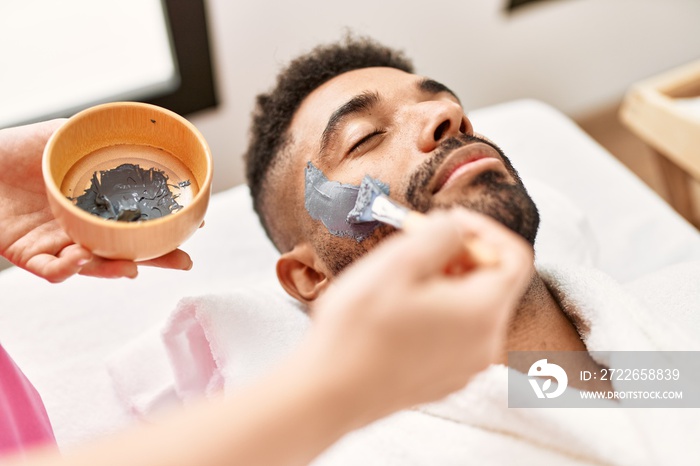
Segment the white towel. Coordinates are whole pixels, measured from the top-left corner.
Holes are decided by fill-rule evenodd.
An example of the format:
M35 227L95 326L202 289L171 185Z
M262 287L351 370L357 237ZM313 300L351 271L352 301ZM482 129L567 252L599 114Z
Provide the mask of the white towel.
M163 331L163 341L174 372L175 388L179 396L184 400L224 388L229 390L248 383L289 352L302 338L308 326L308 317L297 303L285 295L268 290L251 288L238 290L226 295L212 295L182 299Z
M107 363L108 371L120 400L137 417L146 418L166 407L200 397L222 389L229 390L248 383L290 352L303 337L310 321L301 306L276 288L239 288L226 294L189 297L181 300L165 324L149 331L110 357Z
M176 395L173 376L165 346L162 344L161 337L162 326L157 326L146 332L123 348L111 355L107 362L107 370L119 399L128 410L137 417L142 417L156 413L180 403L180 399Z

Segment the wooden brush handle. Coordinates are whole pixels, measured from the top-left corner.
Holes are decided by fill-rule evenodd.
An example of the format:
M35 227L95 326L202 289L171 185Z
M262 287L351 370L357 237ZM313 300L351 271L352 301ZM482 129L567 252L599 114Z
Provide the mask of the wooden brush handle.
M483 266L493 266L498 264L500 260L496 250L482 241L476 238L465 238L464 244L467 253L472 262L476 265ZM403 228L410 231L419 225L425 222L427 217L423 214L415 211L410 211L403 220Z

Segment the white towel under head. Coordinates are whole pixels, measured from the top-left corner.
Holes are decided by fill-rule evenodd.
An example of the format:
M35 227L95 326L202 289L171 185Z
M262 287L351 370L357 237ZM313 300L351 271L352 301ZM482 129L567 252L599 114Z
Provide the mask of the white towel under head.
M181 402L175 391L173 373L166 349L161 340L162 324L151 329L118 351L112 354L107 363L107 369L118 397L130 413L140 418L157 413Z
M141 418L147 417L169 406L223 389L230 390L250 382L285 355L302 339L309 323L308 318L298 303L274 288L249 288L234 290L227 294L190 297L181 300L165 324L150 330L108 358L107 367L117 394L129 411Z
M286 354L300 341L308 326L308 317L297 303L287 296L268 289L240 289L226 295L211 295L182 299L163 330L163 341L172 365L176 392L184 400L224 388L232 389L250 382Z

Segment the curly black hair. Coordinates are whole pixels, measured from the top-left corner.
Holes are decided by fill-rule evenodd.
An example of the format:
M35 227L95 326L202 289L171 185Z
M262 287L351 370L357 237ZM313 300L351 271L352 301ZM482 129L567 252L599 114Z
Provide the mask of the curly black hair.
M291 61L288 66L278 74L275 87L269 92L258 95L253 113L248 149L244 155L247 181L253 201L253 206L267 234L279 250L279 239L273 233L266 214L264 198L267 190L266 182L271 169L279 159L287 140L287 131L295 113L305 98L318 87L335 77L349 71L372 67L389 67L412 73L413 65L401 52L382 45L367 37L357 38L347 36L339 42L318 46L309 52Z

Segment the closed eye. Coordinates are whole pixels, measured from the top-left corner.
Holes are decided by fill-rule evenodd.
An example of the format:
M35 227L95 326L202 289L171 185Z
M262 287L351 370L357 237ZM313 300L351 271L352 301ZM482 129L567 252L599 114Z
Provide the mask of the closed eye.
M352 153L356 151L369 141L376 136L381 135L386 132L382 130L376 129L375 130L363 137L351 147L348 153Z

